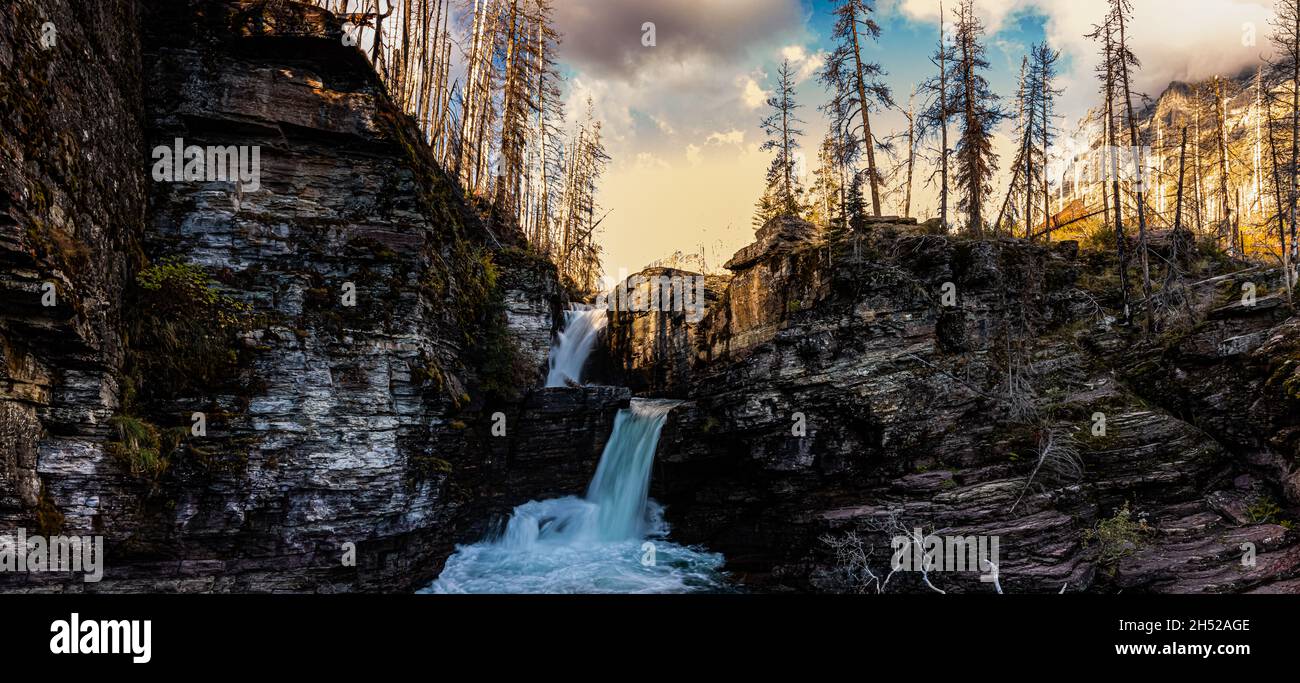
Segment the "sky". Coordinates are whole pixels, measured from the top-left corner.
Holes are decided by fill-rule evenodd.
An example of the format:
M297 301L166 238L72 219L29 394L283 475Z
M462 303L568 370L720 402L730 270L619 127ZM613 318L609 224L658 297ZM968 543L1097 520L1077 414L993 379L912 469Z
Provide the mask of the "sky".
M827 123L819 108L829 96L814 74L831 48L833 19L830 0L557 0L556 25L564 37L559 56L568 79L568 111L571 117L585 111L588 96L604 129L611 162L597 198L609 213L603 225L604 266L607 276L631 273L676 251L703 252L708 267L715 269L755 237L751 219L771 154L759 151L763 138L759 126L778 66L787 58L798 75L799 114L806 122L802 151L812 167ZM1235 73L1258 62L1267 52L1272 0L1133 0L1132 48L1143 66L1134 76L1134 88L1155 98L1173 80L1191 80ZM1105 12L1104 0L976 0L976 9L985 26L991 88L1012 106L1021 58L1034 43L1046 40L1061 53L1061 128L1068 132L1096 99L1096 46L1084 37ZM934 72L929 59L938 40L939 0L876 0L876 19L883 31L878 42L864 45L864 56L881 64L896 101L905 107L913 87ZM922 220L936 213L936 192L921 181L930 171L918 167L912 213ZM891 111L872 115L877 137L905 130L904 116ZM1009 121L995 142L1004 168L1012 152ZM646 22L654 23L654 46L644 45ZM901 214L901 201L885 203L884 214ZM955 0L945 1L949 24Z

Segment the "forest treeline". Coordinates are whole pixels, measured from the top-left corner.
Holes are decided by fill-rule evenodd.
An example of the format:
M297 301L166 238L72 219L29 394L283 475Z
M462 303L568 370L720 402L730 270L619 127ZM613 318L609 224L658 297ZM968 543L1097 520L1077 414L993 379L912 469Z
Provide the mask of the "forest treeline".
M1095 245L1109 244L1119 257L1124 316L1129 317L1134 302L1157 302L1178 278L1154 274L1170 257L1152 258L1152 232L1179 228L1230 256L1269 259L1285 273L1288 297L1295 281L1300 125L1300 0L1276 0L1269 50L1256 69L1252 133L1245 161L1227 107L1237 81L1222 78L1189 87L1187 107L1165 112L1132 86L1142 65L1132 48L1132 0L1105 0L1097 4L1097 20L1088 37L1096 44L1099 134L1065 157L1057 114L1059 51L1043 41L1023 55L1015 94L1000 95L990 85L986 33L972 0L939 0L931 74L902 99L886 83L886 67L866 57L882 34L873 0L827 0L814 10L833 12L832 47L815 79L828 94L820 108L830 125L815 151L815 167L805 175L797 167L804 133L794 70L787 61L779 68L761 127L773 156L755 213L756 227L777 215L801 215L833 234L854 230L892 204L894 214L915 215L914 191L918 182L938 192L934 211L945 230L956 234L1048 240L1056 236L1083 236ZM494 219L517 224L533 249L554 260L566 281L581 290L594 286L602 271L596 234L605 213L596 200L598 184L610 159L590 101L576 124L566 125L564 77L556 59L561 37L552 18L556 0L314 0L360 30L358 44L399 103L419 123L438 161ZM1094 172L1070 184L1060 168L1090 162ZM993 141L1009 121L1013 146L1002 160ZM877 119L890 110L900 113L904 129L884 132ZM1243 181L1230 170L1246 166L1254 171Z
M314 0L314 4L339 15L399 105L417 121L438 161L496 222L512 222L524 233L531 248L553 260L565 280L578 289L590 289L601 275L600 248L595 236L604 214L596 199L598 183L610 159L590 99L579 123L566 127L562 74L556 62L560 38L553 21L555 0Z
M780 65L761 125L773 156L753 220L756 227L781 214L804 217L834 235L855 231L891 201L899 214L912 216L914 184L921 181L937 190L937 216L945 231L967 235L1049 240L1055 235L1081 236L1117 252L1123 318L1141 314L1149 331L1153 316L1183 294L1180 273L1169 250L1192 238L1232 258L1254 257L1279 267L1288 302L1296 281L1297 172L1300 168L1300 0L1277 0L1269 36L1273 56L1262 56L1253 84L1255 100L1248 113L1255 125L1249 141L1234 140L1228 107L1233 83L1221 77L1191 86L1184 107L1171 111L1158 106L1132 86L1142 62L1132 49L1132 0L1104 0L1088 37L1097 45L1099 139L1062 141L1057 111L1059 51L1043 41L1022 57L1015 96L1003 97L990 88L985 31L972 0L940 1L931 76L915 86L903 104L885 82L886 67L865 57L882 34L873 0L826 0L835 16L832 50L817 75L828 96L821 108L830 122L805 185L796 169L803 131L791 64ZM1010 121L1014 155L1003 161L993 147L996 130ZM882 133L873 120L890 109L901 114L904 130ZM1082 189L1077 167L1091 166ZM1233 176L1233 167L1253 170L1245 179ZM1070 170L1074 172L1070 197L1063 195ZM1151 244L1156 229L1162 246L1159 255ZM1238 158L1244 146L1251 160ZM1152 272L1164 268L1163 281Z

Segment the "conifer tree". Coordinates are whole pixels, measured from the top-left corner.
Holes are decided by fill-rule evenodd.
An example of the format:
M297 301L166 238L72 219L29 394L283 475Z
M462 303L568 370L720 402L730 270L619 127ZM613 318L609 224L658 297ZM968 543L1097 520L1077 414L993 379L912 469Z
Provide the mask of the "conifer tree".
M951 92L948 69L954 60L954 45L948 42L945 30L943 5L942 0L939 4L939 40L935 52L929 60L937 69L936 74L921 84L920 91L925 99L925 103L917 118L917 142L936 136L939 145L936 156L935 169L927 183L932 184L937 174L939 187L939 216L941 224L947 230L950 189L950 164L949 125L952 114Z
M954 153L956 163L955 184L960 196L958 207L968 215L966 230L975 237L983 234L983 203L992 191L992 179L997 170L998 155L993 150L993 130L1005 116L998 97L992 91L983 73L990 68L982 41L984 29L974 10L974 0L962 0L956 11L955 56L948 79L951 83L951 110L958 121L960 134Z
M799 139L804 133L798 126L804 122L797 115L798 104L794 87L794 75L788 60L784 60L779 70L777 88L774 95L766 101L771 112L760 124L767 138L759 150L776 152L767 172L767 186L772 195L770 208L778 215L789 215L798 216L802 214L802 192L796 176L796 162L795 155L800 146Z

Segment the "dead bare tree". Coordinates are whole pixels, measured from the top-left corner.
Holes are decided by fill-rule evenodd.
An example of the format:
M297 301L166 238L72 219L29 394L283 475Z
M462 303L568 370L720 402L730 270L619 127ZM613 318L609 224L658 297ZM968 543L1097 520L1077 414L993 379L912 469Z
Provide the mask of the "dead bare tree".
M1011 505L1010 512L1014 511L1040 474L1049 474L1058 479L1076 479L1082 476L1082 464L1078 455L1078 446L1072 435L1065 430L1051 427L1040 428L1034 468L1031 471L1015 502Z
M1119 283L1123 320L1126 325L1131 321L1131 308L1128 287L1128 265L1120 193L1117 147L1114 120L1114 101L1118 78L1118 61L1115 49L1115 38L1116 30L1114 13L1110 11L1100 25L1094 25L1094 31L1086 36L1102 43L1102 64L1098 67L1099 77L1102 81L1108 137L1106 147L1105 172L1111 183L1110 199L1112 203L1117 253L1119 264Z
M1144 299L1151 301L1151 285L1148 253L1146 213L1144 196L1146 192L1145 171L1142 167L1142 156L1139 152L1139 140L1132 100L1133 93L1130 83L1130 68L1138 68L1141 64L1129 48L1126 26L1131 17L1131 0L1109 0L1111 8L1110 13L1117 33L1112 36L1112 55L1119 77L1119 84L1124 99L1125 115L1129 130L1130 152L1133 162L1134 181L1136 185L1135 200L1139 232L1139 251L1141 267ZM1150 335L1153 324L1153 313L1148 305L1145 317L1145 332Z

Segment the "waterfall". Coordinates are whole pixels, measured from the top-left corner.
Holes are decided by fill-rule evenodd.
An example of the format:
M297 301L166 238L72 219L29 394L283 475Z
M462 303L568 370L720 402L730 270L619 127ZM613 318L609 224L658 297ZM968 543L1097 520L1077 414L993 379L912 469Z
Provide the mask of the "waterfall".
M549 369L546 387L560 387L567 386L569 382L580 383L582 370L594 345L608 320L605 309L591 308L593 309L576 309L565 311L565 324L549 354Z
M727 587L719 571L724 559L721 555L664 541L668 530L660 506L648 498L651 467L662 427L676 401L633 399L628 409L620 410L584 499L573 496L526 503L515 508L502 534L455 550L437 580L420 592L554 593L637 592L685 592L695 590L723 590Z
M651 467L658 442L659 435L670 411L678 403L671 401L634 400L629 409L621 410L616 416L612 433L603 452L595 474L588 488L586 498L597 506L597 532L600 537L612 540L641 537L646 531L646 514Z

